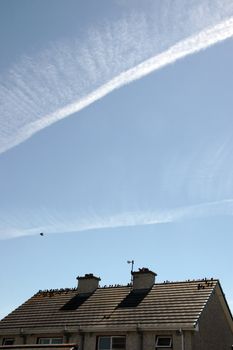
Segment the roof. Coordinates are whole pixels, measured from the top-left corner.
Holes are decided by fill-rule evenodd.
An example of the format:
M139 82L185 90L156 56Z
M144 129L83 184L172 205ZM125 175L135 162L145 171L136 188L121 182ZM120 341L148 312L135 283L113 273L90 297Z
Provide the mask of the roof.
M19 344L15 345L0 345L0 349L17 350L33 350L31 349L40 350L45 350L45 345L37 344ZM46 350L50 349L57 350L61 349L64 350L78 350L77 344L75 343L65 343L61 344L46 344Z
M157 283L148 291L144 292L143 296L136 297L137 300L131 305L127 305L127 298L132 290L130 286L126 286L104 287L96 289L91 295L85 296L77 294L77 289L67 289L44 291L40 291L14 311L3 319L0 323L0 333L4 334L4 330L20 329L47 327L71 327L75 327L81 329L95 328L100 329L126 328L145 327L154 328L177 329L182 328L193 329L197 323L200 315L214 290L219 283L217 280L203 280L180 282ZM77 305L73 307L64 307L64 305Z

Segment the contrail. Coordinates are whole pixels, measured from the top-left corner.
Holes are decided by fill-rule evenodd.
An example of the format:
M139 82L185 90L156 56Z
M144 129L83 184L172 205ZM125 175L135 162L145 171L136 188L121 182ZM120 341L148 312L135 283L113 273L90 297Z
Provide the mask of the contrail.
M165 51L151 58L146 60L132 68L125 71L118 75L89 94L53 112L43 116L38 120L32 122L20 128L14 135L7 137L7 141L0 145L0 154L24 141L40 130L47 127L52 124L81 110L89 105L105 96L114 90L119 88L124 85L141 78L163 67L189 55L193 54L210 46L227 39L233 37L233 17L230 18L212 27L206 29L177 43Z
M139 226L162 224L193 218L220 215L228 215L232 216L233 212L233 199L226 199L224 200L208 202L165 210L164 211L156 210L130 211L108 215L101 215L96 213L92 215L77 217L76 213L73 213L64 219L61 213L43 209L41 212L37 211L36 213L29 210L25 213L19 213L21 218L9 217L6 221L6 215L4 218L2 227L0 227L0 239L5 239L19 237L27 235L34 235L44 231L47 234L60 233L83 232L91 230L106 229L110 229L124 227Z

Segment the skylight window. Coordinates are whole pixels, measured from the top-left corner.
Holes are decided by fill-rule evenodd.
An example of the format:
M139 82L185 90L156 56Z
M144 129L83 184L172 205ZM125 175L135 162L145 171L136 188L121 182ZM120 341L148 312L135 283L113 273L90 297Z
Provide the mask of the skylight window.
M83 294L78 294L76 295L67 302L60 310L63 311L70 311L75 310L79 307L89 298L92 293L81 293Z
M146 296L149 293L150 289L136 289L138 290L133 290L122 300L118 306L118 308L135 307L139 305Z

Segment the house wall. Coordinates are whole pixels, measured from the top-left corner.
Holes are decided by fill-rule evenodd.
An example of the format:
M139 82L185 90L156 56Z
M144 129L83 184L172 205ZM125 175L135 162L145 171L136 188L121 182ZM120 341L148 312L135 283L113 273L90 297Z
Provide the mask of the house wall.
M99 335L126 335L126 350L155 350L155 343L157 335L171 335L173 339L173 345L172 350L182 350L182 335L177 332L165 331L160 331L157 333L150 331L146 332L131 332L116 334L115 333L95 334L96 333L85 334L84 346L81 350L96 350L96 346L97 340ZM191 345L192 336L191 338L191 332L186 332L184 335L184 343L185 345L184 350L192 350ZM163 350L171 350L171 348L163 348Z
M85 333L84 338L83 347L80 348L83 350L96 350L97 348L97 341L99 336L110 336L119 335L126 336L126 349L139 350L141 350L140 343L141 343L141 339L140 335L136 332L126 332L128 333L122 332L118 333L112 332L110 333L106 332L104 333L99 334L93 333Z
M15 340L15 344L24 344L24 339L21 335L9 334L8 333L5 335L1 335L0 338L0 345L2 345L4 337L5 338L14 338Z
M136 332L130 332L126 334L126 349L128 349L141 350L142 336L142 335Z
M81 350L96 350L96 347L98 336L103 335L126 335L126 350L155 350L155 344L156 336L161 335L171 335L173 339L173 345L172 350L230 350L233 343L233 335L226 319L221 305L217 296L213 294L204 310L199 323L199 331L185 331L181 332L177 331L161 331L157 332L151 331L142 332L132 331L116 333L115 332L97 333L91 332L83 334L77 333L65 334L60 332L20 335L9 334L0 336L0 346L2 343L3 338L15 338L15 344L36 344L38 337L48 337L63 336L64 342L67 343L74 343L79 344ZM182 349L182 338L184 346ZM163 348L165 350L171 350L169 347L169 349Z
M159 336L165 335L172 336L173 341L173 345L172 350L182 350L182 337L180 333L176 331L170 332L172 331L160 331L156 333L151 331L152 332L144 332L143 335L143 346L141 350L155 350L155 347L156 337ZM183 334L184 338L184 345L185 345L184 349L187 350L192 350L191 345L191 332L188 332L188 331ZM165 350L171 350L171 348L162 348ZM134 349L130 347L126 349L129 350Z
M79 344L81 350L96 350L98 336L105 335L126 335L126 350L155 350L155 346L156 336L167 335L171 335L173 339L173 345L172 350L182 350L182 335L178 332L164 331L160 331L156 333L152 331L144 332L130 331L132 332L123 332L117 333L113 332L109 333L109 332L99 334L90 332L84 334L74 333L70 334L68 339L66 335L60 333L34 334L29 334L24 337L20 336L12 335L15 339L15 344L36 344L39 337L56 337L63 336L64 342L74 343ZM192 350L191 345L191 332L184 332L184 338L185 350ZM2 343L2 339L5 337L0 337L0 346ZM171 350L171 348L162 348L165 350ZM7 335L10 339L11 336Z
M15 340L14 345L34 344L37 344L38 338L45 337L63 337L63 343L70 343L75 344L77 343L81 345L82 341L82 338L80 334L70 334L68 337L62 333L59 332L35 334L34 335L32 331L32 334L28 334L20 335L13 334L1 335L0 338L0 345L1 347L4 338L14 338Z
M192 342L193 346L193 350L230 350L233 343L233 334L227 321L225 314L221 305L218 297L214 291L200 317L199 326L199 331L193 333Z

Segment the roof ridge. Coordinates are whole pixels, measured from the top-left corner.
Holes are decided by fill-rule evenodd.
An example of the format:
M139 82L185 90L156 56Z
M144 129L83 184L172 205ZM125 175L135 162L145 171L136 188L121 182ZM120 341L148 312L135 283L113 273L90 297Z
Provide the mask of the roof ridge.
M39 290L36 294L35 292L34 296L41 294L57 293L67 292L71 291L75 291L79 289L76 287L72 287L74 288L59 288L51 289Z
M174 281L166 280L162 282L160 282L154 283L154 286L158 285L171 284L193 283L202 282L207 282L205 283L212 282L219 282L219 280L215 278L211 277L212 278L208 278L204 277L206 278L195 279L191 279L178 281ZM59 293L72 291L76 291L79 289L76 287L69 287L65 288L55 288L40 290L38 292L34 294L34 296L40 294ZM118 284L106 285L104 285L97 288L98 289L119 288L128 288L133 286L131 285L133 284L129 283L125 285Z
M194 279L190 279L183 281L174 281L166 280L162 282L157 283L153 284L156 285L173 284L181 284L190 283L194 283L207 282L205 283L212 282L218 282L220 281L216 278L210 277L212 278L208 278L204 277L206 278Z

